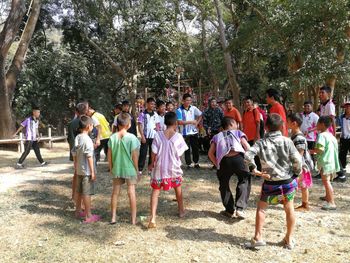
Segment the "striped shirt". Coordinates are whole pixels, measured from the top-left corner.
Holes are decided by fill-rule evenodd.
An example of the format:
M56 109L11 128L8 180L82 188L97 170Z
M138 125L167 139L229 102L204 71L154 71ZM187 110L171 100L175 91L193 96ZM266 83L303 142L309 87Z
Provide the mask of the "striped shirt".
M253 158L257 155L260 159L264 167L267 168L263 170L268 173L271 177L268 181L278 181L290 179L294 175L300 175L302 168L302 158L293 143L291 139L284 137L280 131L274 131L266 134L264 138L259 140L246 152L245 156L245 160L250 167L257 168Z

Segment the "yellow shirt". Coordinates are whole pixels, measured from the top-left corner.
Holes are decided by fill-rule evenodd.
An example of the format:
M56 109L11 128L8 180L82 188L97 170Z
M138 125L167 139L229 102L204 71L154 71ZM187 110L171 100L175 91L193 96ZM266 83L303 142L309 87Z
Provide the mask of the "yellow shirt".
M99 123L101 132L100 137L102 139L108 139L111 135L112 134L110 128L109 124L105 117L101 113L95 112L94 112L92 116L92 118L95 118Z

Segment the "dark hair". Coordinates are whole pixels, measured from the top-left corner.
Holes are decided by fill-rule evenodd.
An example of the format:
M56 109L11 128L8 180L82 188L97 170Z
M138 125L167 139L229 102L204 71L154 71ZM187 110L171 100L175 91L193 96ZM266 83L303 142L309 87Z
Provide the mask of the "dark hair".
M274 132L272 131L277 131L281 130L282 124L283 126L283 121L280 115L275 113L271 113L273 114L269 114L266 121L266 127L267 127L269 131Z
M173 105L175 104L171 101L167 101L169 102L166 102L166 107L168 107L168 105L172 104Z
M237 122L232 118L230 117L224 117L221 122L221 125L223 129L226 129L231 125Z
M121 111L122 109L122 104L121 103L117 103L114 107L114 109L117 109Z
M333 91L332 90L329 86L324 85L326 86L322 86L320 89L321 92L321 90L324 91L329 94Z
M76 109L79 115L85 115L88 109L87 104L85 103L78 103L76 107Z
M319 121L318 119L318 123L323 124L324 124L326 128L329 128L332 124L332 118L329 116L320 116Z
M157 100L156 105L157 109L158 108L163 105L165 105L165 102L162 100Z
M121 104L124 106L125 105L130 105L130 102L127 100L123 100Z
M155 102L155 99L153 97L149 97L146 101L146 103L148 103Z
M233 98L231 97L228 98L227 99L226 97L225 102L230 101L234 102L233 101Z
M131 121L131 117L129 113L123 113L125 112L121 113L120 113L117 118L117 125L120 126L124 127L128 125Z
M40 107L39 107L35 105L32 106L32 111L39 110L40 110Z
M167 112L165 115L164 120L164 124L167 126L172 126L176 124L177 120L177 116L175 112Z
M278 91L272 88L266 90L266 94L270 97L272 97L276 100L279 100L279 95Z
M182 99L185 100L188 98L192 98L191 94L187 93L183 94L183 95Z
M244 101L250 100L250 101L254 102L253 98L250 96L246 96L244 99Z
M306 101L305 100L304 105L313 105L312 101Z
M292 113L290 114L289 114L287 118L292 122L296 122L298 125L299 128L301 126L303 121L300 115L301 114L296 113Z
M89 126L87 125L92 125L93 123L92 119L89 117L84 115L80 117L79 122L79 127L78 129L80 133L85 129Z

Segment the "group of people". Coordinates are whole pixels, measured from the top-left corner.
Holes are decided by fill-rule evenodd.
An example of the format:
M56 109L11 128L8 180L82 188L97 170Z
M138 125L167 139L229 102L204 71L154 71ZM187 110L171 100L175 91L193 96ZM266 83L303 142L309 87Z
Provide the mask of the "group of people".
M350 103L344 103L345 113L339 118L341 130L340 152L335 134L335 124L336 120L335 107L331 99L331 89L325 86L320 89L319 96L321 102L319 115L313 112L311 101L304 102L304 113L293 113L287 116L284 107L278 102L279 94L275 89L266 90L266 101L271 107L268 115L256 105L251 97L246 97L243 102L244 110L242 114L234 107L232 98L225 101L225 110L221 109L215 99L209 100L208 107L203 113L196 106L192 105L192 95L187 93L182 96L182 104L177 110L172 102L157 101L153 98L148 98L145 105L145 110L139 113L136 121L130 113L130 102L124 101L117 108L115 120L111 128L105 117L91 108L88 102L82 102L76 105L76 115L69 125L68 138L74 163L74 175L72 183L72 197L76 205L75 216L87 223L99 221L100 217L91 213L91 197L94 193L94 182L96 178L96 164L100 157L100 151L104 149L113 183L111 199L111 224L115 224L118 198L122 184L127 184L131 211L131 223L135 225L137 212L135 188L145 166L148 153L148 170L152 189L149 228L156 228L156 214L159 194L161 190L175 190L179 216L183 217L185 213L181 188L183 177L181 155L185 155L185 167L199 169L199 125L203 126L209 141L208 156L217 172L220 194L225 210L220 213L228 217L245 218L251 187L251 175L259 176L264 179L257 207L255 235L245 246L249 248L266 245L262 238L262 232L265 216L265 210L269 204L283 204L286 215L287 231L282 243L285 248L293 249L292 235L295 223L294 206L293 201L298 187L302 193L302 203L296 210L309 211L309 189L312 185L312 173L318 170L325 188L325 195L320 198L325 201L321 209L330 210L336 209L331 181L336 178L340 181L345 181L346 156L350 149ZM231 193L229 182L234 173L238 178L235 199Z

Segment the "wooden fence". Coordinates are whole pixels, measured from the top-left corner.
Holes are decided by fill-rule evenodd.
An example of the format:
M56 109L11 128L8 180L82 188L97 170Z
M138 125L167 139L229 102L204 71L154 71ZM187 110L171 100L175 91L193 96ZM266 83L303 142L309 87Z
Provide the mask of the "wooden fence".
M52 136L52 130L50 126L48 129L48 135L40 138L40 142L42 141L44 142L48 142L49 146L49 148L52 148L53 146L53 142L58 141L62 141L67 140L66 131L66 129L64 129L64 136ZM4 139L0 140L0 144L17 144L18 146L18 152L22 153L24 150L24 145L26 141L26 140L23 135L22 131L19 135L19 138L8 139Z

